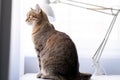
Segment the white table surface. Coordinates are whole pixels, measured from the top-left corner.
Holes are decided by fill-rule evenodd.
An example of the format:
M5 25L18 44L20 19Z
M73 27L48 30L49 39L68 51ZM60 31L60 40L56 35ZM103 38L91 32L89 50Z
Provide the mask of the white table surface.
M98 76L93 76L92 75L91 80L120 80L120 75L102 75ZM32 73L28 73L26 74L19 79L22 80L48 80L46 79L40 79L36 78L36 74Z

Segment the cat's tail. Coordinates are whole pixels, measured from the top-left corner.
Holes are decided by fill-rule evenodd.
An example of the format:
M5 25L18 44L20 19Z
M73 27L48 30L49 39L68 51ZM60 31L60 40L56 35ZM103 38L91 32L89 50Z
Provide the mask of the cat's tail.
M90 79L92 75L93 74L85 73L79 73L75 79L76 80L90 80Z
M93 74L85 73L80 73L80 76L81 80L90 80L90 79L92 75Z

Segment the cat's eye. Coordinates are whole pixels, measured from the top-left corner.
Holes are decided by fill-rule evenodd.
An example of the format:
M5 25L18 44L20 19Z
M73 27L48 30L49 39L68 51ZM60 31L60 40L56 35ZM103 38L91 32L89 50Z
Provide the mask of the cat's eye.
M30 15L29 18L30 18L34 17Z

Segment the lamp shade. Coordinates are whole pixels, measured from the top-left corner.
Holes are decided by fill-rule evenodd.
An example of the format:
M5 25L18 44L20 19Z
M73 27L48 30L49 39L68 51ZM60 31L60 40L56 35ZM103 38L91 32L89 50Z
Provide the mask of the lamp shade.
M47 14L49 21L55 21L55 17L52 7L48 4L50 4L50 1L48 0L40 0L40 5L45 13Z

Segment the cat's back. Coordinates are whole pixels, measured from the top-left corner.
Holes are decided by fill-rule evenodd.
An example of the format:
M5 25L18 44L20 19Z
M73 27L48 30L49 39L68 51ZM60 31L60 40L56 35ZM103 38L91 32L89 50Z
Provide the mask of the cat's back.
M52 73L59 73L66 76L70 76L69 77L77 74L79 70L77 69L79 69L78 58L76 48L73 42L70 38L69 36L64 33L57 31L49 37L46 43L46 45L42 52L41 53L42 58L41 56L41 58L43 62L44 68L49 69L51 69L55 72Z
M68 51L70 48L71 52L73 49L74 53L78 53L76 52L76 48L71 38L66 34L62 32L56 31L47 39L46 43L46 47L45 48L49 47L47 48L52 48L54 51L55 49L57 50L64 49L60 52Z

